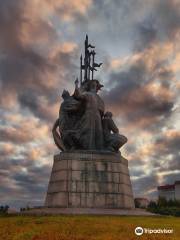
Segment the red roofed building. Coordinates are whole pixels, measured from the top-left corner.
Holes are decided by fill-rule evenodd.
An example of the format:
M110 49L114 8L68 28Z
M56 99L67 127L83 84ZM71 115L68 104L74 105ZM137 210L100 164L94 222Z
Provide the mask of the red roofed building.
M158 186L158 193L159 197L163 197L167 199L168 200L172 199L173 200L180 200L180 181L176 181L174 184L170 185Z

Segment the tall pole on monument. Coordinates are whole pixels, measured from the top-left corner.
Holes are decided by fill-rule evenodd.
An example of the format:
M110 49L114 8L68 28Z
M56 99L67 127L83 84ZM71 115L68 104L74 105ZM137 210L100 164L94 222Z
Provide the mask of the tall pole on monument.
M93 79L94 77L94 60L95 54L96 54L94 50L92 52L92 80L95 80Z
M85 69L83 70L85 71L84 74L84 81L87 81L87 77L88 67L88 35L86 35L85 44L85 52L84 65Z
M80 87L82 84L82 56L81 54L80 61Z

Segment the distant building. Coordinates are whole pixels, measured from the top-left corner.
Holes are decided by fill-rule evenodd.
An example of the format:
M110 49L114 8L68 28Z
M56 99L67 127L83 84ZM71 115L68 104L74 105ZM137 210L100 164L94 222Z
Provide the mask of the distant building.
M175 184L175 199L180 200L180 181L176 181Z
M9 208L8 210L8 214L17 213L19 212L17 209L13 208Z
M149 200L145 198L136 198L134 199L135 203L135 206L141 208L147 208L148 204L149 204Z
M176 181L174 184L170 185L158 186L158 193L159 197L163 197L167 199L168 200L172 199L173 200L180 200L180 181Z

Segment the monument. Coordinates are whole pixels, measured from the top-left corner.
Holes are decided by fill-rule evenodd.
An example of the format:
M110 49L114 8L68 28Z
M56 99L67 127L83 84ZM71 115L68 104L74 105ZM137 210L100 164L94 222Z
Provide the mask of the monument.
M76 79L75 84L75 89L72 95L65 89L62 94L63 101L60 107L59 116L54 125L52 131L55 143L61 151L58 155L55 155L46 198L45 203L45 207L78 208L108 208L127 209L134 208L134 203L132 189L128 167L128 160L122 157L119 149L127 142L127 138L119 133L119 131L113 119L113 115L110 111L105 112L104 102L98 94L98 92L103 86L98 80L94 78L94 73L103 63L95 63L95 47L88 43L88 36L86 36L85 43L85 55L80 57L80 80Z

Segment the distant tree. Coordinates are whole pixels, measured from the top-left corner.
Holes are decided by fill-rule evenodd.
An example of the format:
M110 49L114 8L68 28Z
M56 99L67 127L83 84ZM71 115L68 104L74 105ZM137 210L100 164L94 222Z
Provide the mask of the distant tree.
M170 207L176 206L175 205L175 201L171 199L167 201L167 205Z
M135 208L140 208L140 202L136 199L134 200Z
M161 198L158 199L157 203L152 201L149 204L147 209L148 211L160 214L165 215L180 216L180 201L178 200L166 200L166 199L161 197Z
M30 208L28 204L26 207L26 210L30 210Z
M167 202L166 198L162 197L159 197L157 205L159 206L157 207L164 207L168 206L168 200Z
M150 201L148 205L148 208L152 209L156 209L157 207L157 203L154 201Z
M0 213L3 214L8 213L9 206L8 205L2 206L1 204L0 209Z

